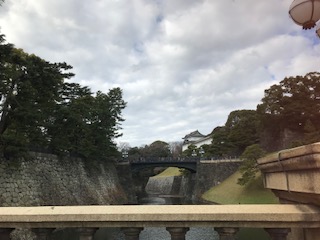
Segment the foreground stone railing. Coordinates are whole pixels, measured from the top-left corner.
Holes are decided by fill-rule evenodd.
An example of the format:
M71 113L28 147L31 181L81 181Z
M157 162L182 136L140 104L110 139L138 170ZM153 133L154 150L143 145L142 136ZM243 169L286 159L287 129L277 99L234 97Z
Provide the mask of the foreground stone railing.
M262 158L258 159L258 167L262 173L265 188L272 190L274 194L278 197L281 203L288 204L293 204L297 203L302 204L311 204L320 208L320 142L312 144L284 150L268 155ZM298 238L294 238L299 240L320 239L320 229L316 230L310 231L305 230L301 232L302 237Z
M320 142L312 144L290 149L283 150L269 155L258 160L258 166L263 175L265 188L271 189L283 203L284 202L313 204L320 206Z
M80 236L80 240L92 240L96 230L101 227L121 227L125 235L127 240L137 240L144 227L165 227L170 232L172 240L183 240L190 227L198 226L207 227L214 227L218 233L221 240L233 240L239 228L264 228L274 240L285 240L291 229L298 229L320 230L320 208L309 205L287 205L189 205L133 206L58 206L36 207L4 207L0 208L0 240L8 240L10 232L15 228L30 228L36 233L39 239L46 239L55 228L77 228Z

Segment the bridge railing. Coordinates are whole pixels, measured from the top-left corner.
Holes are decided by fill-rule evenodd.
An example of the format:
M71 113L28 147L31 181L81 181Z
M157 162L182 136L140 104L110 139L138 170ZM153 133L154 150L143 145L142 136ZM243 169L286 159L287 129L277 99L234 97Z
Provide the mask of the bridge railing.
M215 161L224 160L230 160L239 159L239 156L222 156L224 157L218 156L208 156L210 157L205 156L201 157L202 156L197 156L193 157L138 157L132 158L134 157L129 157L118 161L127 161L132 163L136 163L155 162L198 162L202 160L217 160Z
M92 240L97 229L103 227L120 227L122 230L127 240L138 240L140 232L146 227L166 227L170 234L172 240L183 240L190 227L214 227L215 231L219 234L221 240L233 240L239 228L264 228L270 235L272 240L285 240L291 230L303 229L307 237L303 240L314 240L319 236L314 233L320 233L320 209L310 205L268 205L163 205L153 206L149 205L133 206L58 206L36 207L4 207L0 208L0 239L5 240L9 240L9 234L15 228L29 228L33 230L41 240L47 239L55 228L77 228L81 240Z
M138 158L128 158L128 161L133 163L137 163L154 162L196 162L200 161L201 158L199 157L180 157L176 158L172 157L140 157Z

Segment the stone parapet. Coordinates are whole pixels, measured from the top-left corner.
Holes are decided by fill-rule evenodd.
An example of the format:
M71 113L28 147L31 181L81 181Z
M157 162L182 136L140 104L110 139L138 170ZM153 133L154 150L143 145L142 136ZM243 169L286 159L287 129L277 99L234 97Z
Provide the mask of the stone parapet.
M0 228L40 228L75 227L153 227L161 226L174 227L207 226L218 227L240 227L273 228L286 228L297 227L320 228L320 208L308 205L288 205L272 204L262 205L258 205L157 205L141 205L101 206L58 206L36 207L4 207L0 208Z
M264 178L264 183L266 188L270 189L283 201L313 204L320 205L320 143L316 143L308 145L290 149L283 150L260 159L258 159L258 166L262 173Z
M290 149L283 150L269 155L257 160L258 166L262 173L265 187L272 190L282 203L289 203L312 204L318 207L320 206L320 142L312 144ZM293 229L295 233L291 235L293 240L319 240L320 228L310 229L301 226L300 229Z
M67 227L78 228L79 236L79 240L92 240L97 229L101 227L120 227L128 240L138 240L140 232L146 227L165 227L170 233L172 240L185 240L185 235L190 227L214 227L218 233L221 240L234 240L237 232L239 228L264 228L274 240L282 240L286 239L291 229L300 228L305 228L310 231L305 232L311 236L306 240L316 240L315 235L320 227L320 208L307 205L281 205L167 205L157 206L153 205L100 206L59 206L37 207L4 207L0 208L0 235L1 239L9 239L10 232L15 228L31 228L39 239L47 239L51 232L56 228L63 228Z

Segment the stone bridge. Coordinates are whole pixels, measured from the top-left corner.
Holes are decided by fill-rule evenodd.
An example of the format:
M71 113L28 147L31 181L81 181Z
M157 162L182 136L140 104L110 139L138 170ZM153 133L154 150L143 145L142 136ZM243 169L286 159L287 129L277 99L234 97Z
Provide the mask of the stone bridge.
M136 172L145 168L164 167L175 167L187 169L193 173L197 172L198 166L199 164L204 163L223 163L240 162L240 159L236 157L234 158L220 158L214 157L210 158L192 157L181 157L177 158L165 157L148 157L144 158L143 157L139 158L129 159L129 163L131 167L132 172Z
M119 178L122 185L125 189L128 194L129 192L133 203L135 200L135 196L140 194L147 184L149 177L156 175L153 169L156 167L176 167L189 170L192 174L192 177L190 174L190 187L193 189L191 195L194 202L198 202L201 195L212 187L218 185L237 170L242 161L237 158L227 158L221 159L212 157L212 158L201 159L200 157L191 157L187 158L151 158L127 159L130 161L124 161L118 162L117 167ZM135 189L136 193L132 193L133 189Z
M183 158L173 158L153 157L150 157L146 158L142 158L130 159L129 161L131 168L132 171L135 172L139 171L145 168L164 167L174 167L183 168L188 170L194 173L197 171L197 165L201 158L197 157Z

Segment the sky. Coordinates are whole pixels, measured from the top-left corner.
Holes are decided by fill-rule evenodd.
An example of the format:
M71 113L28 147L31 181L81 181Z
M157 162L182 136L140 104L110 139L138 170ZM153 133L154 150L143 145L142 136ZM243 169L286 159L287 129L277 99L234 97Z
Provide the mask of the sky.
M33 53L46 60L53 62L66 62L73 66L73 71L76 75L72 81L91 88L95 92L99 90L106 93L112 88L119 87L123 90L123 97L128 106L123 110L122 137L114 140L118 143L126 143L133 147L152 143L157 140L168 142L181 141L186 134L198 130L205 135L210 133L215 127L224 125L231 110L255 109L263 97L265 89L289 76L303 75L312 71L319 71L320 55L320 40L315 34L315 30L304 31L290 19L288 12L291 1L287 0L131 0L92 0L88 1L68 0L5 0L0 9L0 21L1 33L6 35L6 40L29 53Z

